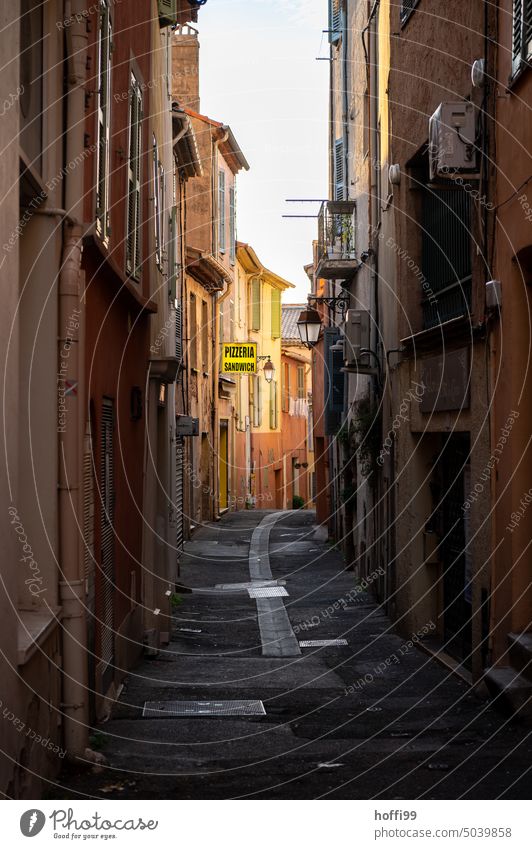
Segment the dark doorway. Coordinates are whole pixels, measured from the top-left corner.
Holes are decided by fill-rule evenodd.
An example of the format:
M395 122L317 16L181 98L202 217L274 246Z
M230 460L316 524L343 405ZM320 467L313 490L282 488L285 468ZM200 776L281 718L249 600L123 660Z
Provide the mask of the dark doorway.
M446 651L469 667L472 642L471 631L471 582L472 578L470 561L467 516L463 507L466 496L466 480L469 480L469 465L470 441L469 434L457 434L449 437L443 449L440 463L442 487L442 537L441 550L443 569L444 636Z

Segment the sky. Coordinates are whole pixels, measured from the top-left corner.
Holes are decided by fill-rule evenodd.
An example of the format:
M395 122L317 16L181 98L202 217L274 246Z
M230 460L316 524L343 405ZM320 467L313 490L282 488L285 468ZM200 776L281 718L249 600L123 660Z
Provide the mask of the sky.
M251 244L264 265L297 286L284 297L285 302L305 301L310 285L302 266L312 261L312 240L317 237L317 219L282 219L283 214L316 213L319 204L286 204L286 198L323 198L327 196L328 62L315 60L319 56L328 56L327 37L322 32L327 26L327 0L209 0L199 13L201 112L229 125L250 165L250 172L240 172L237 181L237 223L239 240Z

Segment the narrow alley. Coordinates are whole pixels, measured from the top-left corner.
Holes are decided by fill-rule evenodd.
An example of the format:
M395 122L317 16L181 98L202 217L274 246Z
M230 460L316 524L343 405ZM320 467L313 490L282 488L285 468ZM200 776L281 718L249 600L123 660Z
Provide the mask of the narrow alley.
M176 599L169 645L129 673L110 719L92 730L91 743L106 758L106 766L67 766L59 783L48 782L44 798L84 799L227 799L231 798L438 799L526 798L530 761L526 727L506 719L463 681L416 646L435 626L430 622L416 635L401 635L345 566L340 553L328 543L311 510L288 511L248 511L233 513L198 530L186 547L180 575L183 587L194 588Z

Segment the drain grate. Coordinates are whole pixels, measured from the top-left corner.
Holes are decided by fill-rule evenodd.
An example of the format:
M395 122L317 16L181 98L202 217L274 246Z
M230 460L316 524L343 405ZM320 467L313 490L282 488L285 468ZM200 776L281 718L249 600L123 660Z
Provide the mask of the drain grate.
M273 586L277 586L278 582L271 580L265 580L261 581L252 581L232 584L228 583L215 585L215 589L224 590L247 590L257 588L263 588Z
M253 599L285 596L289 595L284 586L270 586L268 587L248 589L249 597Z
M266 713L262 700L232 700L230 701L149 701L144 703L143 717L158 718L169 716L246 716L265 715Z
M313 640L299 641L300 647L315 647L338 646L343 646L348 645L347 640L343 639L335 639L327 640Z

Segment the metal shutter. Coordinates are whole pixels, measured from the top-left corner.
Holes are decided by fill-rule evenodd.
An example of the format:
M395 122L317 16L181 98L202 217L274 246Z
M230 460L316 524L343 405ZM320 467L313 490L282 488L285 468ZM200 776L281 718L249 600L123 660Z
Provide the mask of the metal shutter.
M183 513L184 493L184 458L185 454L184 447L184 439L177 436L176 441L175 498L176 532L176 546L177 552L183 551L184 535L184 517Z
M522 61L528 59L532 52L532 0L513 0L513 27L512 50L512 72L516 73L520 70Z
M416 6L419 0L402 0L401 4L400 11L401 22L404 22L410 15Z
M176 301L176 357L180 363L183 356L183 336L182 313L182 304L180 299Z
M114 656L114 538L114 508L115 502L114 479L114 401L104 397L102 407L101 434L101 575L102 579L101 594L101 659L109 668L112 663Z

